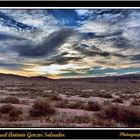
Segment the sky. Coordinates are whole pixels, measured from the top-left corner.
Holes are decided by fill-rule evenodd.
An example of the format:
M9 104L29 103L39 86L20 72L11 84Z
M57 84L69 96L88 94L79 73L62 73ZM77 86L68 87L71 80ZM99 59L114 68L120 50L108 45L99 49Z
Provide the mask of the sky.
M128 74L140 72L140 9L0 9L0 73L16 74L26 76L44 76L55 79L64 78L77 78L86 77L107 76Z

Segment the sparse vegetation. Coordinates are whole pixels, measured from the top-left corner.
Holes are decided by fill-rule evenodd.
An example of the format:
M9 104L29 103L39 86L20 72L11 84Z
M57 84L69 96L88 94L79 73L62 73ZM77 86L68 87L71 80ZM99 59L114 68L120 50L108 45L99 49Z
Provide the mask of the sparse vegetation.
M140 99L136 99L132 101L131 104L131 105L140 106Z
M93 127L101 127L99 126L106 127L115 127L118 125L112 120L107 120L100 118L93 118L92 123Z
M100 93L96 95L98 96L96 97L108 98L112 98L112 97L111 93Z
M11 104L5 104L1 106L0 109L0 113L7 113L14 108Z
M61 96L60 98L59 94L55 93L47 93L42 96L45 97L46 97L53 101L60 101L61 100Z
M86 104L85 108L86 110L91 111L100 111L101 110L101 106L96 102L90 101Z
M114 106L109 106L105 108L102 112L98 114L101 118L108 119L112 119L123 124L125 124L129 126L135 126L140 125L140 111L138 109L131 106L127 107L126 106L112 105Z
M140 93L140 80L132 78L132 80L122 79L114 79L110 78L108 79L104 78L86 79L75 79L47 80L38 80L27 78L17 79L12 76L12 80L9 80L8 77L0 79L0 118L0 127L140 127L140 110L139 112L140 104ZM133 79L135 81L133 84Z
M84 123L90 123L91 122L91 118L87 115L86 116L84 115L82 116L72 116L69 121L71 122L69 123L79 123L77 124Z
M30 115L34 117L36 117L46 115L54 114L55 112L54 106L53 108L50 103L49 104L48 100L41 99L37 99L32 106L32 108L30 110Z
M18 98L14 96L10 96L6 97L2 99L1 98L1 103L6 103L19 104L20 102Z
M115 98L112 102L121 103L123 103L123 100L119 98Z
M60 108L67 108L68 106L68 100L60 100L62 101L58 101L55 103L55 107Z
M12 108L9 112L9 119L10 121L14 121L18 120L20 116L23 112L21 108Z
M57 101L55 106L59 108L65 108L78 109L84 109L85 108L85 104L83 102L79 101L71 102L67 100L60 100L62 101Z
M85 104L84 103L80 101L75 101L77 102L69 103L67 107L69 108L76 109L84 109L85 108Z

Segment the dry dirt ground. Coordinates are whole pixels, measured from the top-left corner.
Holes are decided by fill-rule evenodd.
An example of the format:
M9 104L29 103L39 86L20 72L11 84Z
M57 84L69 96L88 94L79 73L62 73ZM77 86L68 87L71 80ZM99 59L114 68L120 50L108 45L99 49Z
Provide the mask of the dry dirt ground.
M55 80L36 78L26 78L2 76L0 78L0 127L140 127L140 75L133 77L129 78L125 77L115 78L117 77L99 79L97 78L85 79Z

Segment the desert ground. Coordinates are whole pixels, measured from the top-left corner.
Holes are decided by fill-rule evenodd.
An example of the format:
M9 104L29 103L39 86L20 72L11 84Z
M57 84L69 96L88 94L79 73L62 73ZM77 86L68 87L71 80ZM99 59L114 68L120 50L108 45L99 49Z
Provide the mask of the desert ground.
M123 76L103 77L95 78L67 79L63 79L55 80L42 77L30 77L30 78L19 76L14 75L0 74L0 127L85 127L140 127L140 74L135 74Z

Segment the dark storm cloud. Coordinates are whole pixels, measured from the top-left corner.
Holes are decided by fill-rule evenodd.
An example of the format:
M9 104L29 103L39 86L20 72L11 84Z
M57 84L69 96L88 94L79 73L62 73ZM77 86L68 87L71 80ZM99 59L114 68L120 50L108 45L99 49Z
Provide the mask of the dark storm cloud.
M55 50L66 42L68 38L74 34L75 32L75 31L69 28L64 28L57 31L56 31L52 33L45 38L44 38L43 42L37 44L32 41L28 40L26 41L20 42L13 46L12 49L17 52L20 56L31 57L41 57L46 55L50 53L55 51Z
M140 54L136 55L132 55L131 57L131 60L138 61L140 61Z
M127 39L121 36L117 36L119 37L113 37L106 40L108 42L112 42L114 48L127 49L133 47L131 46L135 44L131 44L131 42Z
M77 61L83 59L80 57L64 57L58 56L52 59L52 63L57 64L63 64L61 65L66 64L67 64L71 61Z
M92 57L96 56L100 56L105 57L111 56L122 57L122 58L127 57L121 54L116 53L112 53L105 51L103 51L95 46L89 46L85 44L81 44L80 46L75 44L75 45L74 49L78 51L82 54L86 56L94 56Z
M62 65L67 64L71 61L75 62L76 61L82 60L84 58L82 56L78 57L79 56L65 56L69 53L65 52L58 55L54 56L53 56L46 60L48 62L46 62L41 65L46 65L57 64Z

